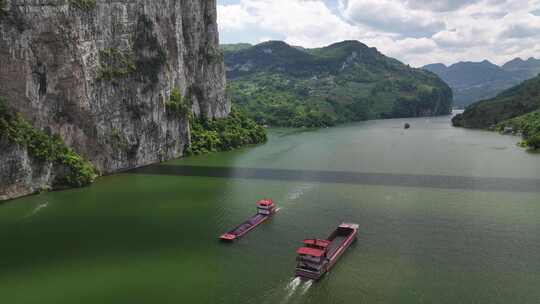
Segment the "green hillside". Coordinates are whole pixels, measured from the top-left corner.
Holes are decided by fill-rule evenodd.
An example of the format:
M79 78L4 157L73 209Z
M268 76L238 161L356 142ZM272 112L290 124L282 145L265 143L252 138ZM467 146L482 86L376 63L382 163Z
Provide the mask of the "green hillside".
M540 76L538 76L506 91L494 98L478 102L468 107L463 114L458 115L452 119L454 125L468 128L503 129L506 127L512 127L513 131L522 133L528 144L534 148L539 148L534 142L540 134L538 127L540 125L539 116L537 112L540 108Z
M239 43L237 44L224 44L220 45L220 48L223 52L226 55L230 53L236 52L240 50L252 47L252 45L251 44L243 43Z
M450 113L452 98L451 90L437 75L424 70L411 68L394 59L385 56L376 50L356 41L346 41L323 48L313 49L306 49L290 46L283 42L274 41L225 53L228 81L228 94L239 107L247 112L259 122L273 126L312 127L330 126L339 123L378 118L411 117L434 115L446 115Z

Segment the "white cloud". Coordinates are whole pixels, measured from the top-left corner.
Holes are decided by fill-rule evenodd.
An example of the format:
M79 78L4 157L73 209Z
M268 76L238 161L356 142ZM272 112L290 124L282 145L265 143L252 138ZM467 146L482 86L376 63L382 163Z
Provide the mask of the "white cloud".
M278 37L291 44L307 47L318 47L344 40L356 39L370 46L376 47L382 52L415 66L436 62L442 62L448 64L458 61L480 61L486 59L498 63L502 63L515 57L540 57L540 15L540 0L338 0L336 7L329 8L323 0L227 0L226 4L218 5L218 21L222 35L227 37L227 41L246 42L256 43Z
M257 20L241 5L218 5L218 19L219 21L218 25L220 30L235 30L242 29L249 25L253 24Z
M480 28L476 28L473 24L469 27L442 31L434 35L433 35L432 39L440 46L444 48L457 48L482 47L490 43L493 37L487 30Z
M502 38L524 38L538 36L540 35L540 17L529 13L519 13L517 14L510 14L505 16L506 22L504 22L505 28L501 34Z
M241 24L244 29L267 31L284 34L287 42L308 47L320 46L353 37L359 36L364 29L349 24L335 14L321 1L313 0L240 0L238 4L228 6L234 6L234 10L226 10L227 6L218 6L219 14L218 21L221 30L238 30L241 22L234 22L238 16L244 16L247 12L250 17L240 19L249 20Z
M392 0L350 0L343 6L343 15L352 23L366 25L374 29L392 33L396 33L414 37L427 37L436 33L445 28L445 23L439 19L430 11L416 10L407 7L402 1Z
M429 53L437 49L437 44L433 40L425 38L421 38L417 39L413 38L408 38L404 39L395 41L395 46L397 54L398 53L406 54L410 53L421 54Z

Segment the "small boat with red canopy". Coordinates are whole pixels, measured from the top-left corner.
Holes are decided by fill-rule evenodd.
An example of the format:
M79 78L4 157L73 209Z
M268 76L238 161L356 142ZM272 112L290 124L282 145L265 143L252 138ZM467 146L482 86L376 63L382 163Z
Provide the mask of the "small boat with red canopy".
M235 228L228 232L220 236L220 239L224 241L233 241L238 238L246 234L253 229L271 217L277 212L277 208L275 204L272 200L268 199L264 199L257 202L257 214L256 214Z
M326 239L307 239L303 241L304 246L297 250L298 258L297 256L296 276L318 280L335 265L336 262L355 240L356 240L359 226L357 224L343 223Z

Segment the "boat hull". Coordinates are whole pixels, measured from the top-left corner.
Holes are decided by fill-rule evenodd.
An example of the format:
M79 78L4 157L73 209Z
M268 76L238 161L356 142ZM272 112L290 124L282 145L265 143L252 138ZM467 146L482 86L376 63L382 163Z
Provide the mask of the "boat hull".
M321 272L314 272L301 269L297 268L295 272L295 276L304 278L309 279L318 280L322 278L327 271Z
M231 242L243 236L267 220L272 215L263 215L257 214L246 221L234 229L220 236L220 240L227 242Z
M327 258L325 262L320 271L312 271L297 267L295 271L296 276L305 278L309 279L318 280L322 278L336 263L339 259L357 238L358 230L357 225L353 225L352 232L340 243L331 256Z
M226 242L231 242L243 236L270 218L276 213L278 209L273 206L258 208L258 213L254 215L235 228L220 236L220 240Z

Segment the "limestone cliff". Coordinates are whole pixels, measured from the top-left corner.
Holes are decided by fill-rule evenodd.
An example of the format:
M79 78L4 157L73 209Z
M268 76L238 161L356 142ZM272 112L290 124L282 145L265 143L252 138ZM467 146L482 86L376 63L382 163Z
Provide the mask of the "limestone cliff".
M178 89L195 114L210 117L223 117L228 115L230 107L225 97L225 79L223 59L219 50L215 0L0 0L0 81L0 96L5 97L9 108L17 111L36 128L58 135L79 154L91 161L100 172L106 174L183 156L184 146L189 142L189 125L186 117L168 114L166 104L173 89ZM0 200L28 194L52 185L55 169L49 164L36 161L25 149L0 138Z

